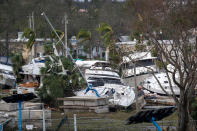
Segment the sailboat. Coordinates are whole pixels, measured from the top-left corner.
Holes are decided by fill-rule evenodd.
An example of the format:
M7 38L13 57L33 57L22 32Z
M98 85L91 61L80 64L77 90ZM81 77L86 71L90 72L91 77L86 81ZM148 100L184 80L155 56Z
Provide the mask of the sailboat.
M102 97L106 97L109 101L110 104L126 107L130 106L133 102L135 98L135 94L132 87L126 86L121 82L121 79L117 72L115 71L111 68L109 63L105 61L79 61L81 62L76 62L81 68L84 67L86 68L84 74L85 78L87 81L89 85L90 86L86 89L81 90L76 92L75 94L78 96L87 96L91 97L93 96Z
M159 80L159 81L161 85L168 94L172 95L172 91L171 90L169 81L167 76L166 73L163 72L155 74L155 76L156 77L153 76L149 77L144 80L143 85L144 89L148 90L148 91L162 95L166 95L166 93L164 92L155 78L155 77ZM171 85L172 83L172 88L174 92L175 95L180 95L180 90L174 82L173 82L171 77L170 76Z

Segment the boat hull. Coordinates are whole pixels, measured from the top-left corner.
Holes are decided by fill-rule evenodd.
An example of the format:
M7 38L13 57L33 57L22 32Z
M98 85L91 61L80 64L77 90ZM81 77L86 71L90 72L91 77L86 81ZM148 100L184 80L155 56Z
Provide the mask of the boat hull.
M135 94L132 88L130 87L122 86L124 87L119 87L111 85L112 86L106 86L94 87L91 89L95 89L98 93L100 97L104 97L108 98L110 104L126 107L130 106L133 102L135 98ZM96 94L95 91L89 91L86 93L87 90L85 89L80 91L79 91L75 93L78 96L87 96L92 97L94 96L95 98Z
M9 87L14 87L15 83L15 78L13 78L15 77L11 78L4 76L6 75L0 74L0 84L2 85L11 86Z

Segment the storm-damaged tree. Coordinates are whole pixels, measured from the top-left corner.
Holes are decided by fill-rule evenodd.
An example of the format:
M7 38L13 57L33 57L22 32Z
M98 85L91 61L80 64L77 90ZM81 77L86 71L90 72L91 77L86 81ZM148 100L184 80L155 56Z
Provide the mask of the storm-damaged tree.
M61 57L62 62L65 70L66 70L66 74L62 73L62 68L59 64L59 58L55 56L51 55L52 59L47 58L45 63L45 67L41 69L41 72L43 76L43 85L39 91L39 95L43 101L51 106L57 106L57 98L60 97L64 97L73 96L75 91L84 87L85 87L85 83L83 79L81 78L80 73L76 70L75 69L71 59L69 58L64 57L66 56Z
M30 50L31 52L31 57L30 59L32 59L33 56L34 58L35 54L36 54L35 51L35 46L34 46L36 38L36 34L34 30L33 32L33 30L29 28L25 28L23 33L22 36L23 37L27 38L28 40L26 45L27 49L26 53L26 57L23 58L27 59L29 55ZM34 55L34 56L33 55L32 57L32 52L35 52L33 53Z
M47 103L51 106L57 106L56 99L59 97L71 96L74 95L74 91L75 91L83 87L85 87L85 81L81 78L80 73L76 69L73 62L72 62L71 58L67 58L64 56L59 56L58 53L59 55L58 51L55 51L55 47L56 48L54 43L48 43L44 46L45 54L48 55L48 56L45 61L45 67L43 68L41 68L41 73L43 76L43 80L42 78L43 84L43 85L39 91L39 95L43 101ZM62 33L59 32L58 34L62 39L61 35ZM57 38L55 37L54 37L55 39ZM58 40L57 43L59 42Z
M145 39L149 40L152 45L157 51L157 55L162 63L168 78L170 88L172 95L169 94L161 85L158 79L155 77L162 89L166 94L171 96L175 101L178 107L178 131L185 131L190 130L189 123L191 119L190 115L191 107L191 101L194 94L194 90L197 84L197 45L196 32L195 28L197 27L197 14L197 2L194 0L190 0L186 1L178 0L165 1L161 0L130 0L130 4L135 10L137 19L135 32L136 31L143 35ZM176 97L172 85L173 81L180 90L180 98ZM168 69L166 63L170 64L172 68Z

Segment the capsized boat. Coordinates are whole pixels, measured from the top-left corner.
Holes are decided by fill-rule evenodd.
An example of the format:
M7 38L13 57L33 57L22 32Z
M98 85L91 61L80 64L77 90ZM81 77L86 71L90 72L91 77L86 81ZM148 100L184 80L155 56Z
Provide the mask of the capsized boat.
M126 107L130 106L133 102L135 98L135 94L132 87L126 86L121 82L121 79L117 72L115 72L110 66L109 68L109 63L105 61L98 61L92 62L88 61L88 64L82 64L87 68L87 65L91 64L89 63L94 63L89 67L91 68L87 69L85 69L85 73L84 74L87 81L89 85L90 86L86 89L81 90L74 93L78 96L93 96L104 97L108 98L110 104L111 103L112 104L121 106Z
M167 95L166 94L162 89L157 81L154 76L153 76L146 78L143 83L143 87L147 90L151 92L163 95ZM163 72L159 73L155 74L155 75L161 84L162 86L165 90L165 91L171 95L172 95L172 90L171 92L169 81L167 76L166 73ZM173 78L169 78L171 79L172 87L173 90L175 95L180 95L180 90L175 84L172 79Z
M41 75L40 71L42 67L45 67L45 59L50 56L43 56L41 57L33 58L31 61L31 62L26 65L22 66L22 72L20 73L24 74L39 75Z

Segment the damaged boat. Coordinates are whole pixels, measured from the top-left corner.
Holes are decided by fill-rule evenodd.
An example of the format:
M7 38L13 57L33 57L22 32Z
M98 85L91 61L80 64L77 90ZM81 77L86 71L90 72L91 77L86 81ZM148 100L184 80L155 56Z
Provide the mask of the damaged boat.
M7 62L1 61L0 62L0 84L4 86L13 87L15 86L16 77L14 75L13 71L13 67L12 67L10 59L8 59Z
M104 97L108 98L110 104L126 107L130 106L133 102L135 98L135 94L132 87L126 86L121 82L121 79L117 72L115 71L111 68L109 63L105 61L79 61L81 62L76 62L77 66L78 64L80 68L86 68L84 71L84 75L89 85L90 86L86 89L81 90L74 93L78 96L90 96Z
M156 77L159 81L164 90L170 95L172 95L172 91L173 89L174 94L176 95L180 95L180 90L177 86L173 81L172 78L171 78L168 79L167 75L165 74L167 73L162 72L160 73L155 74L155 78L154 76L149 77L145 79L142 85L143 85L144 89L149 91L153 93L156 93L160 95L166 95L166 94L162 89L156 79ZM170 79L171 82L171 87L170 84L169 80ZM172 90L171 89L172 87Z

